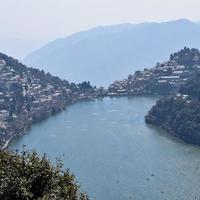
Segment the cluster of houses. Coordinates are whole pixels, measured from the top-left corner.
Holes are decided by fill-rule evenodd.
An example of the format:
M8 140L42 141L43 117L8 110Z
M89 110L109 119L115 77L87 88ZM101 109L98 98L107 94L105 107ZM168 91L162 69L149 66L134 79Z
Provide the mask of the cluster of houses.
M70 85L63 82L63 85L52 85L47 81L45 82L39 78L33 75L33 74L28 67L23 71L19 71L10 66L7 65L6 61L0 58L0 147L4 146L9 139L15 136L23 133L33 122L41 120L51 115L64 109L67 104L80 100L84 99L88 99L95 98L98 94L99 91L96 89L88 89L82 90L75 84Z
M145 69L142 71L136 71L134 75L129 75L129 77L128 78L121 81L117 81L110 85L109 90L109 95L113 96L126 95L136 95L141 94L139 95L164 94L176 94L178 91L181 85L184 84L194 71L195 70L199 70L200 66L197 65L191 66L178 65L175 61L168 61L163 63L159 63L154 67L150 69Z

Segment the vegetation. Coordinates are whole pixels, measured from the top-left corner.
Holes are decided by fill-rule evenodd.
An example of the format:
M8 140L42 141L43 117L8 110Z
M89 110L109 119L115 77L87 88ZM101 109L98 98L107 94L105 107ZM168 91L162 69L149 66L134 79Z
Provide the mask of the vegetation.
M196 144L200 145L200 102L196 100L188 101L181 98L164 98L159 100L156 104L150 111L145 118L147 123L155 125L160 127L166 130L172 134L189 143Z
M154 107L148 113L145 118L146 122L160 127L177 136L183 140L189 143L200 145L200 72L198 67L193 73L190 79L187 80L185 84L181 86L180 91L180 95L174 97L168 98L164 98L158 101ZM177 53L171 55L171 60L175 60L178 64L182 64L191 67L199 62L200 54L198 50L194 49L185 48Z
M163 128L174 135L175 135L187 142L200 145L200 72L196 72L191 79L190 79L181 87L180 92L183 95L188 95L188 97L181 96L179 97L164 98L159 100L156 104L149 112L145 118L147 123L149 123Z
M198 100L200 100L200 72L198 71L196 71L190 79L186 81L186 82L180 89L180 93L182 94L186 94L190 96L190 98L194 98Z
M94 89L91 85L89 81L87 82L85 81L83 82L79 84L78 83L78 87L79 87L81 91L93 90Z
M200 53L198 49L192 48L192 49L185 47L185 48L178 52L173 54L171 54L170 59L171 61L175 61L177 64L182 65L188 66L199 65L200 63Z
M38 154L35 152L22 151L21 153L12 153L4 151L0 151L0 199L5 200L88 200L88 196L80 191L79 185L75 182L74 175L70 174L69 170L63 170L63 165L61 161L57 159L57 165L54 167L47 158L45 155L41 159Z

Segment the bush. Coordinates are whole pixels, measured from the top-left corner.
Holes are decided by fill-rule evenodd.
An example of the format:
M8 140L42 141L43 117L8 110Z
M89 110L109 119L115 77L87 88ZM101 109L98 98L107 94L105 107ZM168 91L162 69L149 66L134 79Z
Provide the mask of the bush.
M30 152L24 150L20 153L16 152L12 152L0 151L0 199L5 200L88 200L88 196L84 193L80 193L80 188L75 179L73 175L67 170L63 170L63 165L61 161L57 159L56 166L52 165L45 155L41 159L35 151Z

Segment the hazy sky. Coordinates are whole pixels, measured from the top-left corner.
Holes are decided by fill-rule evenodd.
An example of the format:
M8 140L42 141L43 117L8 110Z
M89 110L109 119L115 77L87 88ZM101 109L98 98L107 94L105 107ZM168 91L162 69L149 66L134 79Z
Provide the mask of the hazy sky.
M166 21L181 18L187 18L194 21L200 20L200 11L199 13L200 4L200 0L121 0L0 0L0 24L1 28L0 35L4 35L8 36L22 38L20 37L33 38L44 38L48 40L54 39L58 37L69 35L71 33L101 25L117 24L126 22L131 23L137 23L147 21Z

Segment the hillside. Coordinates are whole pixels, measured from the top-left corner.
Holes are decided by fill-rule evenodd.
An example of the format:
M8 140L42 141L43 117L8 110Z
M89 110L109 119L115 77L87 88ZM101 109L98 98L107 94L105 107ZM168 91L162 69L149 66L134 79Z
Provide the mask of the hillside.
M200 32L200 25L184 19L182 20L160 23L125 24L105 27L98 27L88 31L77 33L68 37L59 39L48 44L42 48L37 50L22 60L27 65L40 68L73 82L80 82L88 79L94 85L108 85L115 81L123 78L137 70L147 67L154 66L156 62L160 62L168 58L165 56L180 49L184 46L200 48L200 40L199 36Z
M28 130L32 124L32 123L40 121L62 110L69 104L82 99L90 99L96 97L98 94L98 90L92 87L89 82L84 82L77 85L61 79L43 71L37 70L39 69L29 68L19 62L13 58L6 55L0 53L0 149L6 147L8 143L12 138L22 134Z
M200 52L196 49L191 49L186 47L178 52L170 55L169 60L161 63L157 63L154 67L150 68L146 68L140 71L136 71L134 74L130 74L127 78L120 81L116 81L108 87L109 96L144 95L170 95L178 93L182 85L189 79L190 79L193 74L194 73L199 70L200 60Z
M179 92L176 96L161 98L156 104L148 113L145 118L147 123L155 125L164 129L173 135L178 137L186 142L198 145L200 145L200 83L200 74L199 61L197 62L196 58L199 57L200 59L200 52L195 49L189 49L185 48L185 49L171 56L171 58L182 64L185 64L191 67L198 63L198 65L192 75L180 88Z

